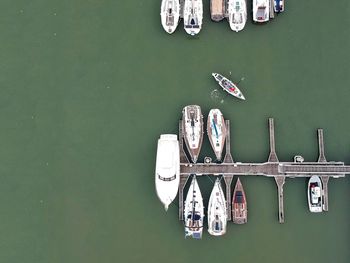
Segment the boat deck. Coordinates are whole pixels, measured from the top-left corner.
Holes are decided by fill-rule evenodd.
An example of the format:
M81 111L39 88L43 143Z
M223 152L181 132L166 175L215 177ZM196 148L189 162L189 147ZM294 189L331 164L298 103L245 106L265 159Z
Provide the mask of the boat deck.
M346 166L343 162L327 162L324 154L323 129L318 129L318 137L319 155L318 162L279 162L275 149L274 121L271 117L269 120L270 146L270 152L267 163L246 163L234 162L230 150L230 130L229 121L226 120L227 137L226 138L226 152L223 164L211 163L199 163L193 164L188 162L186 155L183 150L183 143L181 125L181 120L179 124L180 162L180 172L179 201L179 219L183 221L183 189L190 175L195 174L198 176L207 175L211 175L218 176L222 175L226 184L226 195L228 220L231 220L231 184L234 175L247 176L258 176L273 177L276 183L278 192L278 216L280 224L285 222L283 198L284 197L283 188L286 178L299 178L310 177L313 175L319 175L323 184L323 210L328 212L328 182L330 177L336 178L345 176L345 174L350 174L350 166Z
M211 19L215 21L219 21L225 18L225 10L226 0L212 0L210 1Z

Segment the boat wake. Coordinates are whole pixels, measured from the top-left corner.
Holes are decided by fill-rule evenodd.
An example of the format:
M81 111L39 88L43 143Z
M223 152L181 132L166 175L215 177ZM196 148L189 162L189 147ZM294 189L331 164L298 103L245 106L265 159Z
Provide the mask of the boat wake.
M221 92L217 89L215 89L211 91L210 96L212 100L216 102L223 103L224 101L224 97Z

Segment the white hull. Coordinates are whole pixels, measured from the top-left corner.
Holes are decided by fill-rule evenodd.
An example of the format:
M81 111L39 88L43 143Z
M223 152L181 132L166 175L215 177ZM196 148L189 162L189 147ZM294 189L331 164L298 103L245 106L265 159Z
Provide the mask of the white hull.
M201 29L202 25L203 15L203 5L202 0L185 0L184 5L184 13L183 17L184 21L184 28L187 33L193 36L199 33Z
M215 154L218 161L220 161L222 157L222 153L225 141L226 135L226 127L224 119L222 114L220 110L218 109L211 109L208 116L207 127L207 131L209 139L210 142Z
M179 22L180 14L180 5L179 0L162 0L161 7L161 13L160 11L161 18L161 22L164 29L167 33L172 34L176 29Z
M245 26L247 19L247 8L246 1L244 0L228 0L228 6L229 22L231 30L235 31L236 32L241 31Z
M269 12L270 0L253 0L253 20L254 22L263 23L269 21Z
M177 139L177 135L169 134L160 135L160 139L158 141L156 162L155 181L156 191L159 199L164 205L166 211L170 205L176 197L178 190L180 179L180 167L179 148L179 144Z
M307 193L308 199L308 203L310 212L317 213L322 212L323 210L323 194L322 183L319 177L317 176L313 176L309 179Z
M202 196L195 176L194 175L186 197L184 209L185 236L185 237L190 236L199 240L202 236L203 226L204 212L204 208Z
M219 179L216 179L213 189L210 196L208 207L208 232L212 235L216 236L220 236L226 233L227 219L227 206L224 194Z
M183 114L182 127L186 146L191 156L192 161L195 163L197 162L200 151L202 145L203 137L203 118L200 106L196 105L188 105L183 110Z
M227 92L237 98L242 99L240 100L245 100L245 98L243 94L237 86L237 85L233 83L233 82L222 75L218 73L212 73L212 75L221 87Z

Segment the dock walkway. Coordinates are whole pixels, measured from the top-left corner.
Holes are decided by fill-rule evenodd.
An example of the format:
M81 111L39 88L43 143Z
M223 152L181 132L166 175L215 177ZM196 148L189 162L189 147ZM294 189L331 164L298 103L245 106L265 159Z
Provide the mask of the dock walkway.
M226 184L226 195L229 219L231 219L231 183L235 175L244 176L259 176L274 177L278 191L278 202L279 206L278 217L280 223L284 223L283 188L286 178L291 178L310 177L314 175L320 176L323 184L323 193L324 197L323 210L328 212L328 182L330 177L338 178L350 173L350 166L346 165L342 162L327 162L325 156L324 151L323 130L318 128L318 137L319 155L318 162L279 162L275 149L274 121L271 117L269 120L270 150L268 161L264 163L248 163L234 162L230 150L230 128L229 121L226 120L227 131L226 144L226 152L223 163L198 163L194 164L189 162L184 151L183 144L183 136L181 128L181 120L179 124L180 164L180 178L181 178L179 190L179 219L183 221L183 191L185 184L190 176L194 174L197 176L208 175L218 176L222 175Z

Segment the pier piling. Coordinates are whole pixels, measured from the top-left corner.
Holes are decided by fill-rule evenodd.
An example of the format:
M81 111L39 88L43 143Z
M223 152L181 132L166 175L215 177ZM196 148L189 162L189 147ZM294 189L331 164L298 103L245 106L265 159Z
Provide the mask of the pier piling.
M317 130L318 134L318 139L319 155L318 162L327 162L326 159L324 152L324 146L323 133L323 129L319 129Z
M225 143L226 151L223 163L233 163L233 159L231 154L230 145L230 124L229 120L227 120L225 121L226 127L226 139Z
M281 176L275 176L274 178L277 185L278 191L278 195L279 213L278 211L279 219L279 223L284 223L284 203L283 192L283 188L285 181L285 177Z
M275 142L274 125L274 120L273 118L269 118L269 128L270 146L270 152L268 160L268 162L277 162L279 161L275 150Z

